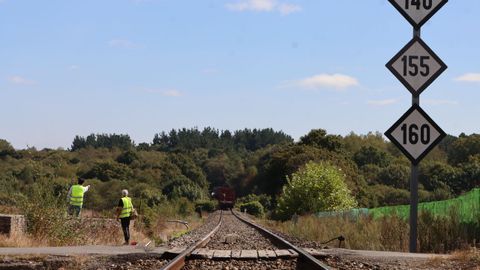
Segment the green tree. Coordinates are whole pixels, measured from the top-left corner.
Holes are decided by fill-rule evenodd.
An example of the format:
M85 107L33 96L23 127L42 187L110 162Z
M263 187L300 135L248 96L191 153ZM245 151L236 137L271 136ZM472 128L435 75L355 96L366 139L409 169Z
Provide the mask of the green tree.
M132 178L133 174L132 170L127 166L123 164L110 161L103 162L97 162L89 171L82 175L82 177L89 179L97 178L103 181L109 181L114 179L123 180L128 180Z
M459 165L459 172L456 178L451 180L450 186L454 192L458 195L463 192L468 191L476 187L480 187L480 153L469 157L467 161Z
M0 140L0 158L1 158L5 157L9 155L11 156L15 154L15 150L8 141L1 139Z
M380 167L385 167L390 163L391 157L388 153L382 150L372 146L362 146L359 151L355 153L353 158L359 167L361 167L368 164L372 164L376 165Z
M473 134L468 136L464 134L461 134L458 139L453 142L448 149L448 159L449 163L456 165L460 163L467 162L470 157L475 155L480 154L480 134Z
M127 165L131 165L134 161L138 160L138 156L136 152L132 150L128 150L119 155L116 160L118 162Z
M322 129L313 129L306 135L300 138L300 144L313 146L315 147L324 148L331 151L340 151L344 146L343 141L341 137L337 135L327 135L326 130Z
M369 146L386 151L389 144L385 140L383 134L379 132L374 133L370 132L366 135L358 135L352 132L343 138L343 142L347 151L351 153L355 153L359 151L362 146Z
M344 173L338 168L325 162L316 163L310 162L302 168L287 178L287 183L283 189L283 193L279 199L277 211L280 218L284 219L289 218L295 213L300 214L310 213L322 211L337 211L349 209L355 207L357 203L350 193L350 191L344 181Z
M379 177L379 181L384 184L398 188L406 189L409 186L410 168L401 164L393 163L381 171Z
M420 167L419 182L423 185L425 189L429 191L433 191L440 188L445 190L449 190L448 183L454 183L457 178L458 180L458 170L451 166L445 163L437 162L432 162L430 163L425 163Z

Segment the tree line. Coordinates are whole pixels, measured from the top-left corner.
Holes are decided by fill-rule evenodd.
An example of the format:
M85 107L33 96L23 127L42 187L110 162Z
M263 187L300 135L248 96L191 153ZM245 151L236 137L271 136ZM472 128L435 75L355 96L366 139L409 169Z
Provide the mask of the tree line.
M208 199L213 186L228 185L234 188L239 196L259 198L267 209L275 208L289 178L311 162L331 164L341 171L343 180L351 192L359 207L374 207L388 205L407 204L409 200L410 163L399 150L379 133L360 135L353 133L343 136L328 133L322 129L314 129L295 142L292 137L283 132L270 129L248 129L233 131L221 130L208 127L201 130L196 128L172 130L155 134L151 142L136 144L127 134L92 134L85 137L76 135L69 150L38 149L32 148L16 150L6 140L0 140L0 205L16 204L13 194L24 197L36 183L44 181L51 183L52 191L60 196L66 191L74 178L83 177L93 187L87 194L86 207L98 210L109 209L114 206L119 190L126 188L147 207L152 208L169 200L185 199L194 202ZM480 186L480 134L461 134L457 137L450 135L426 157L420 166L420 201L426 201L448 199Z

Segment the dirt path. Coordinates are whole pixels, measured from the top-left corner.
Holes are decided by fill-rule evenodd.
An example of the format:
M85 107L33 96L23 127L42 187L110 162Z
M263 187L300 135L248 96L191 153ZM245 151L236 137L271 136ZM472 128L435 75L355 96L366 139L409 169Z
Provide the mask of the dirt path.
M56 255L60 256L79 255L117 255L137 253L146 253L159 254L163 254L167 248L163 247L159 247L152 249L145 249L143 245L133 246L112 246L94 245L89 246L80 246L58 247L49 247L15 248L0 248L0 256L5 255Z
M70 247L48 247L26 248L0 248L0 270L7 269L63 269L110 269L157 269L166 262L161 255L169 248L165 247L158 247L147 251L143 246L72 246ZM412 269L459 269L480 270L479 264L480 260L459 260L456 256L431 254L415 254L396 252L368 251L341 249L325 249L316 251L318 257L334 269L343 269L347 270L366 269L388 270L393 269L401 270Z

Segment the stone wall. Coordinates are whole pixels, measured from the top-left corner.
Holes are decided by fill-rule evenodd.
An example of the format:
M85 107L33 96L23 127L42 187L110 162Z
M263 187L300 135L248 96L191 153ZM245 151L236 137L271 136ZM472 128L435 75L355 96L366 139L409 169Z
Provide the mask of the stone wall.
M15 235L24 234L26 229L26 224L24 216L20 215L6 215L0 214L0 234L5 234L11 236Z

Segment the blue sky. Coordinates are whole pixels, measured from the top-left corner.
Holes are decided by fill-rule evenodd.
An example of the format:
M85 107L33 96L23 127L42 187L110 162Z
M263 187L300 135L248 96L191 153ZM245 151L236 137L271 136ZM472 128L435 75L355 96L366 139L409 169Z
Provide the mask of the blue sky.
M86 136L91 133L127 133L137 142L151 142L155 133L175 128L212 126L219 129L268 128L282 130L296 139L315 128L325 128L329 133L345 135L352 131L362 134L372 131L384 132L410 107L411 95L384 66L412 37L412 26L385 0L146 0L0 0L0 137L9 141L17 148L32 146L39 148L70 147L74 135ZM422 38L449 67L420 97L421 107L449 134L479 133L480 99L480 0L449 1L422 29Z

